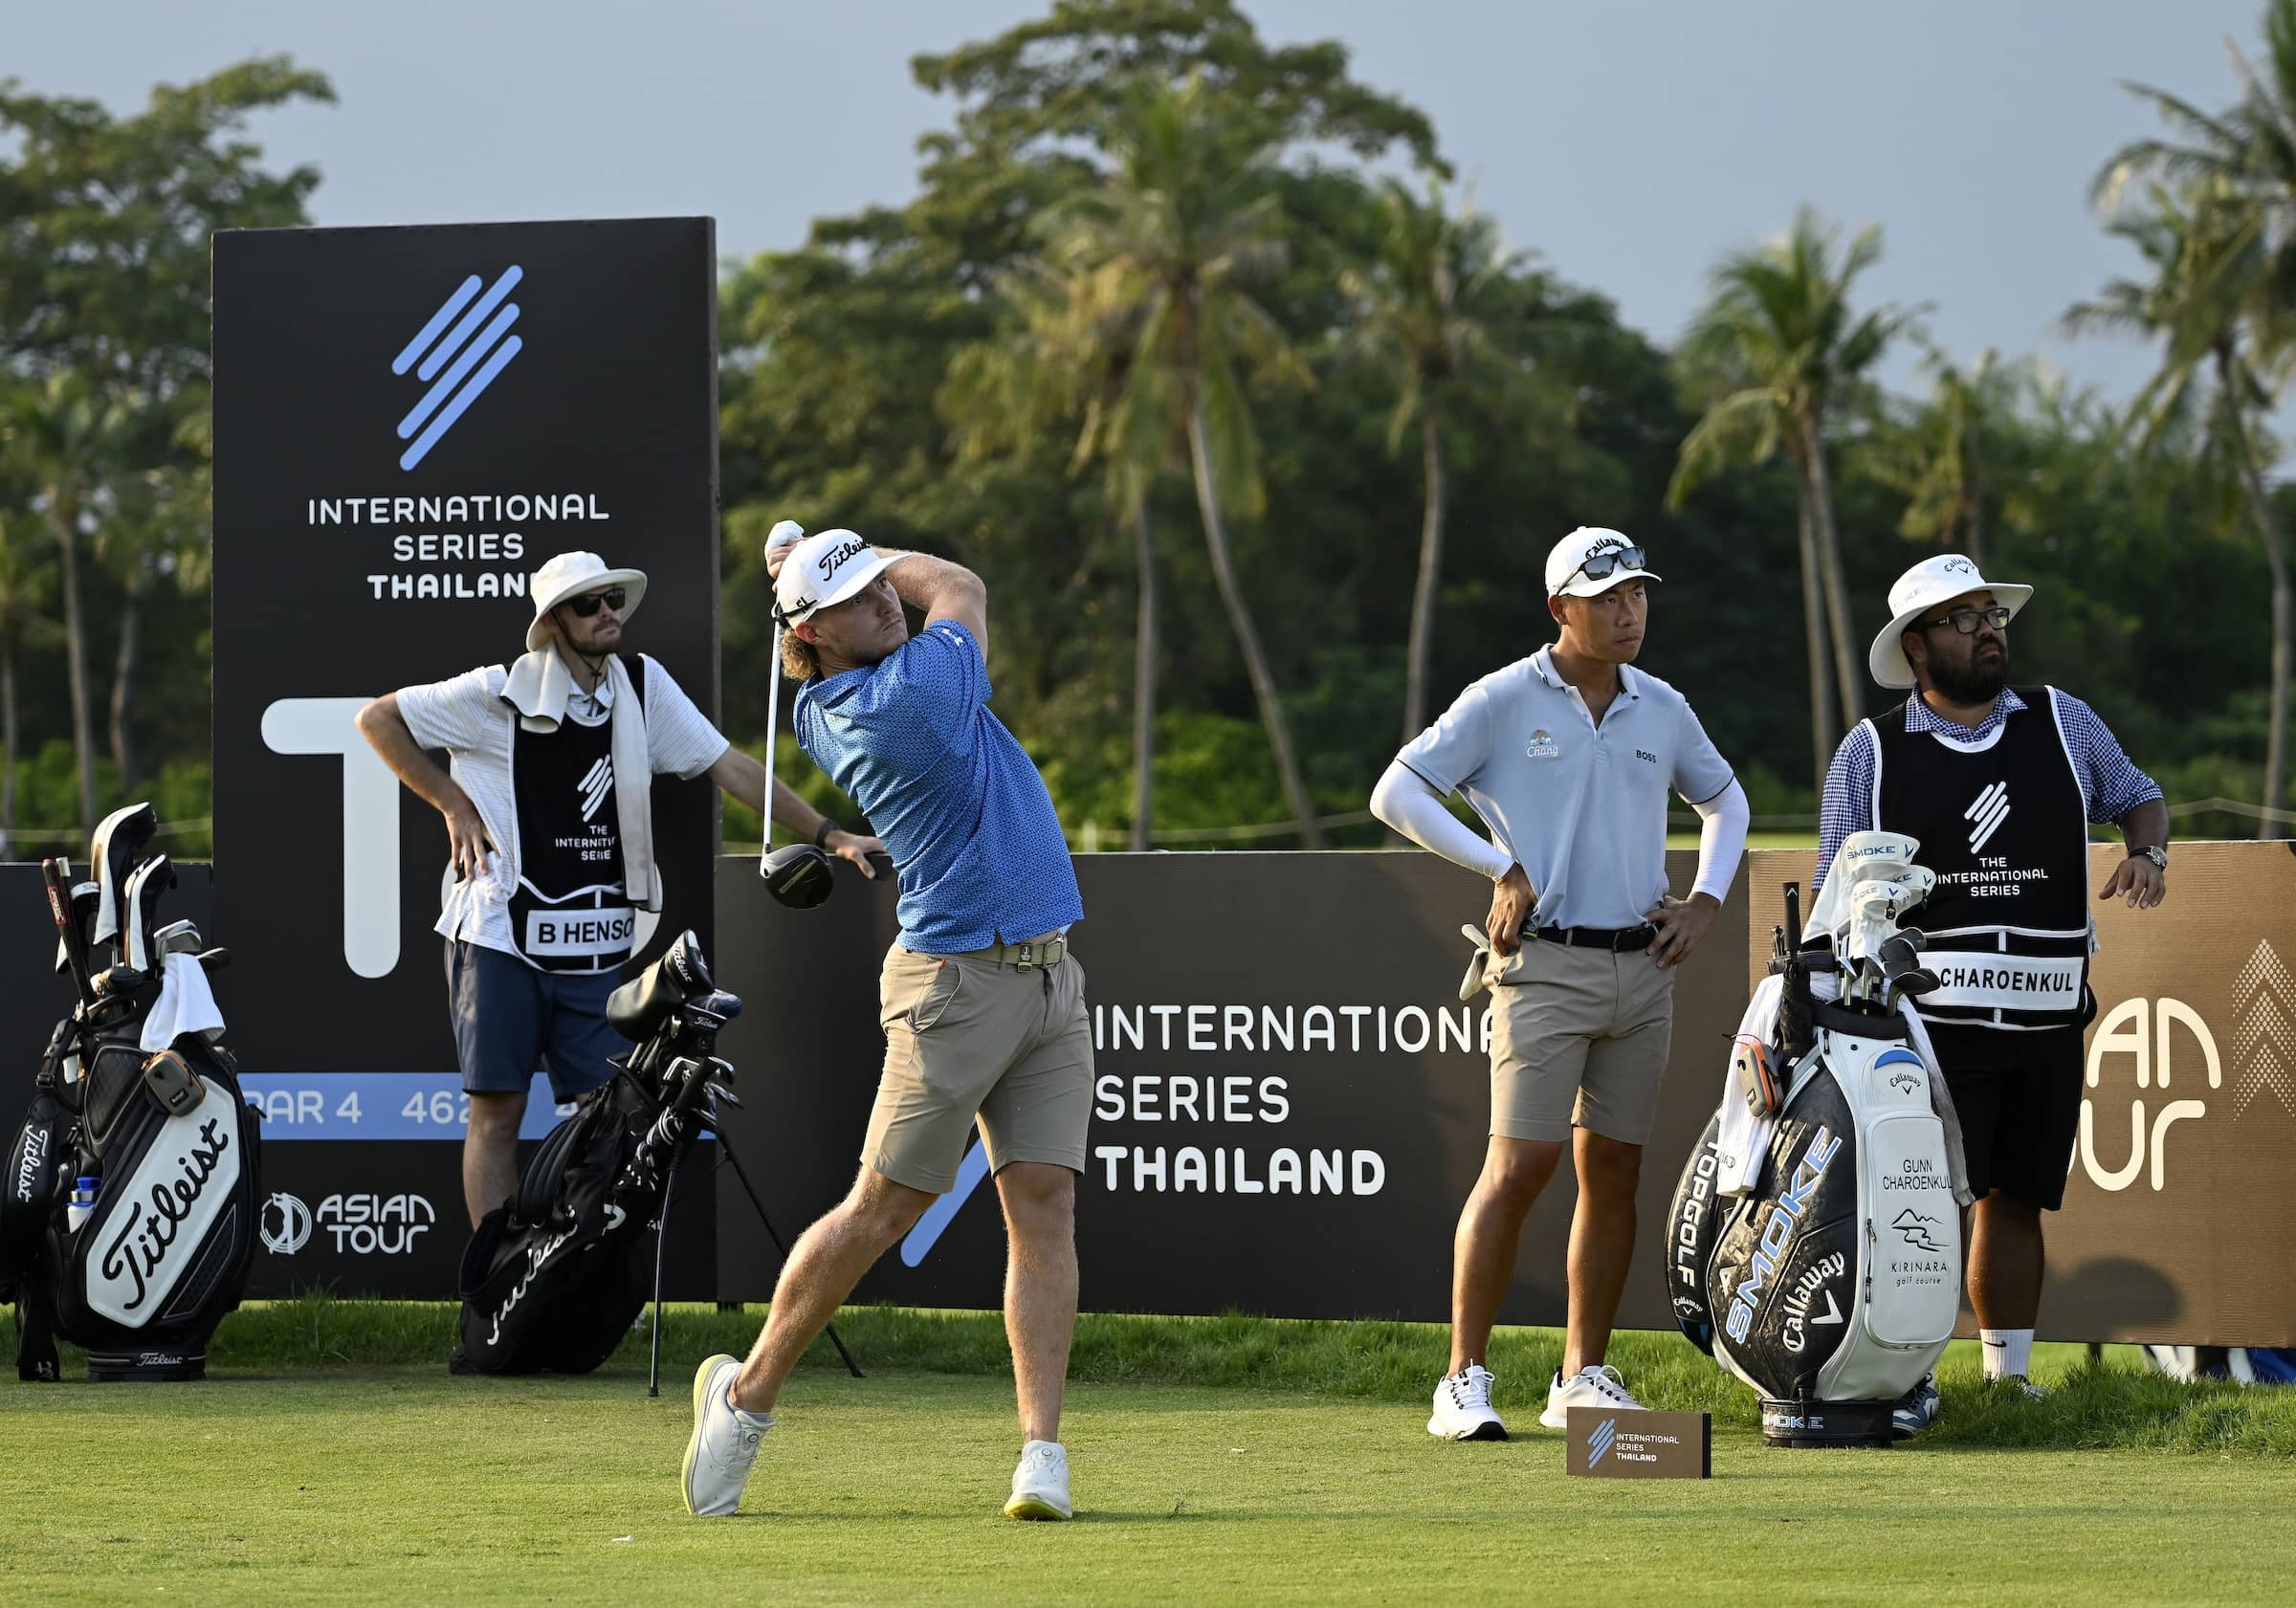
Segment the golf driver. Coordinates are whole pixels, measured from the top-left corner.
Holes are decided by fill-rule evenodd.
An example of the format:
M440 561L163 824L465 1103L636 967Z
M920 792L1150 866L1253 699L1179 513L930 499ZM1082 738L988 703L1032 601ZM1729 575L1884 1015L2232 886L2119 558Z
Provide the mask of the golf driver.
M810 909L822 903L834 889L834 869L828 853L813 844L788 845L777 850L772 848L772 798L782 667L783 634L786 628L777 619L771 652L771 670L765 769L767 773L764 831L760 871L773 899L790 909ZM776 525L773 537L782 535L782 525ZM767 552L777 544L769 536Z

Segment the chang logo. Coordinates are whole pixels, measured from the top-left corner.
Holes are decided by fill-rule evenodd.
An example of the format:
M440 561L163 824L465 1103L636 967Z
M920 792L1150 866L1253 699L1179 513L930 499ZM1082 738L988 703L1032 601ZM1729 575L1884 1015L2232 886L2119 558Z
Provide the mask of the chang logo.
M402 471L412 471L522 349L522 338L507 333L519 316L519 304L504 299L522 277L522 268L513 264L482 292L482 278L474 273L463 280L392 361L391 373L404 377L410 371L429 387L397 426L398 439L410 443L398 459Z

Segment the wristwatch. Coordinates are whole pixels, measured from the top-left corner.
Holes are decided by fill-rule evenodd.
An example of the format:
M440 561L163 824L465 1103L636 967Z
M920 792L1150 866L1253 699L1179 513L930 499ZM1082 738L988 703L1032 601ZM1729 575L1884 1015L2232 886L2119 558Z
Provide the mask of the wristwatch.
M816 830L813 841L816 847L826 849L826 838L832 831L838 829L834 822L825 815Z
M2155 869L2165 872L2168 863L2168 855L2165 848L2158 846L2139 846L2130 849L2128 857L2134 858L2141 857L2149 861Z

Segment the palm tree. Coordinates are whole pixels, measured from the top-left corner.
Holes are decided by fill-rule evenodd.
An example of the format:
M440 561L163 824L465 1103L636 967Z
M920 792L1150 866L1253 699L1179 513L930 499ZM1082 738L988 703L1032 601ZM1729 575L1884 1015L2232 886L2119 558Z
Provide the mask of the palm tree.
M36 522L0 509L0 861L10 857L16 819L16 763L20 742L15 668L17 647L54 628L46 613L55 570L33 557Z
M1154 533L1148 507L1148 489L1174 457L1174 439L1152 414L1122 408L1130 365L1139 336L1140 311L1098 297L1087 275L1065 275L1044 259L1026 259L998 279L998 288L1018 324L963 349L954 359L939 401L960 455L975 458L1020 447L1050 429L1071 426L1078 430L1071 460L1073 473L1098 462L1111 507L1121 510L1132 533L1137 583L1133 734L1134 796L1128 846L1136 852L1151 848L1157 689L1160 647Z
M2241 187L2220 174L2193 179L2180 195L2152 185L2149 209L2117 217L2109 231L2131 243L2147 261L2146 276L2113 280L2092 300L2074 305L2064 318L2069 332L2134 334L2163 342L2163 363L2131 403L2130 415L2142 448L2151 451L2197 408L2204 411L2206 450L2219 457L2240 486L2265 554L2271 580L2271 658L2263 805L2280 808L2285 781L2291 652L2292 589L2281 534L2263 477L2262 433L2275 398L2263 371L2275 353L2291 349L2285 317L2267 288L2271 265ZM2282 835L2269 814L2259 820L2259 838Z
M1135 340L1105 428L1124 442L1183 438L1213 573L1266 729L1286 803L1308 848L1322 848L1323 833L1305 785L1277 687L1237 574L1226 521L1227 506L1255 516L1265 504L1246 382L1256 375L1308 384L1309 375L1271 315L1252 297L1249 281L1280 261L1283 242L1275 178L1260 135L1193 77L1181 86L1154 86L1134 97L1116 129L1116 165L1104 186L1057 209L1049 224L1055 260L1079 297L1078 314L1095 323L1137 316Z
M1501 253L1495 226L1471 212L1446 213L1440 186L1431 183L1424 202L1398 180L1384 181L1377 203L1381 234L1376 253L1362 269L1343 270L1340 287L1355 306L1356 341L1370 348L1397 377L1398 401L1389 422L1389 449L1397 451L1414 420L1418 422L1424 491L1422 531L1408 640L1402 740L1407 744L1426 726L1428 671L1445 533L1446 483L1443 428L1447 405L1478 353L1485 349L1499 311L1494 294L1517 258Z
M1805 628L1810 631L1814 752L1826 757L1839 731L1862 716L1863 658L1856 650L1825 453L1826 440L1887 344L1910 323L1915 313L1886 306L1858 317L1849 301L1853 282L1881 255L1881 231L1867 224L1841 250L1838 231L1807 207L1798 210L1788 234L1765 246L1726 255L1711 274L1709 300L1694 320L1681 350L1685 369L1711 398L1705 413L1681 447L1667 499L1676 508L1697 484L1734 461L1763 463L1782 449L1796 472L1801 509ZM1839 727L1823 687L1824 642L1829 636L1842 712Z
M2024 364L2002 365L1996 351L1988 347L1966 369L1956 365L1940 351L1932 350L1925 363L1932 378L1932 393L1904 430L1868 462L1876 477L1909 496L1899 531L1911 540L1967 553L1982 573L1986 562L1985 505L1989 489L1983 452L1987 431L2014 413L2030 377Z
M99 508L117 451L134 425L130 408L99 396L75 376L57 374L41 386L10 394L0 414L10 457L18 473L34 487L40 512L59 553L65 624L69 695L83 831L92 831L97 819L90 691L86 670L86 632L79 581L80 541Z

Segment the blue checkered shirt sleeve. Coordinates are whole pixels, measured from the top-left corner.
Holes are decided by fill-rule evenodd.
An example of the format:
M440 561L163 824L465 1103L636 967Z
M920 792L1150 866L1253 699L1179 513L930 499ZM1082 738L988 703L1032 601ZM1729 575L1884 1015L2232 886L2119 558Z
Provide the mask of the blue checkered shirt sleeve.
M1816 868L1809 886L1813 896L1820 889L1843 841L1850 834L1872 827L1872 797L1877 756L1871 728L1862 722L1849 732L1838 748L1828 771L1821 802L1820 845Z
M2118 824L2137 805L2165 797L2162 788L2147 774L2135 766L2101 717L2085 702L2060 691L2058 695L2060 716L2068 750L2082 780L2089 820L2102 824Z

